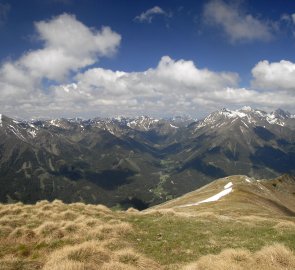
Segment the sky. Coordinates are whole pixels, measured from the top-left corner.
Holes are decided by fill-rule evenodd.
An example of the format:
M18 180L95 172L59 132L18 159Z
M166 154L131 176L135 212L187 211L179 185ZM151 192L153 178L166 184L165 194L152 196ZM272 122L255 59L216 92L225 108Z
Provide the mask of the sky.
M291 0L258 0L166 0L160 1L146 0L0 0L0 113L13 117L25 119L36 118L76 117L89 118L100 116L104 117L149 115L155 117L166 117L180 115L189 115L196 118L200 118L213 111L223 108L236 109L245 106L271 111L280 108L295 113L295 2Z

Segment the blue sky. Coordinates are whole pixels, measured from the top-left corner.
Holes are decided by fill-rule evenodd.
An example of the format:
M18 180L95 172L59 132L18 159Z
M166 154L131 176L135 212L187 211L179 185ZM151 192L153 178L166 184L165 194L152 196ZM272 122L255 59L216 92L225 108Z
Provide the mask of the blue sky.
M166 116L180 114L189 114L197 118L221 107L237 108L247 105L266 110L270 110L281 107L295 113L295 6L292 0L279 1L229 0L186 1L174 0L159 1L145 0L45 0L41 1L35 0L0 0L0 104L2 113L18 117L84 117L145 114L155 116Z

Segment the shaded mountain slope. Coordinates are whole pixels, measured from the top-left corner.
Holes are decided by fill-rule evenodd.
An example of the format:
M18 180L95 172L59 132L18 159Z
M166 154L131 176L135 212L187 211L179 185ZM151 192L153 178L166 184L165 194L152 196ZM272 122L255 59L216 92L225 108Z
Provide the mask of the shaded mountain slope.
M66 202L82 201L92 203L102 203L112 206L118 205L125 208L132 206L142 209L179 196L206 184L217 178L235 174L243 174L259 178L272 178L285 173L295 174L295 147L294 116L281 110L269 113L247 107L236 111L224 109L217 111L198 121L186 118L156 119L144 116L135 118L97 118L89 120L75 119L62 119L27 121L17 121L1 114L0 120L0 198L1 202L18 201L32 203L41 199L51 200L58 198Z

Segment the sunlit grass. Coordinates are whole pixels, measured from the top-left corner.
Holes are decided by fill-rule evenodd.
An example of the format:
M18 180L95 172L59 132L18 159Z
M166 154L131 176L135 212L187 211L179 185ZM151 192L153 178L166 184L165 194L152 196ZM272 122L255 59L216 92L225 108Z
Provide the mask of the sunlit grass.
M49 202L43 200L35 205L12 204L8 205L0 205L0 270L31 269L58 270L73 269L176 269L211 269L207 264L213 258L225 265L236 259L236 269L249 269L254 260L260 262L262 268L256 269L289 269L294 261L295 239L295 219L291 217L268 217L251 215L238 217L226 215L221 215L217 212L180 212L172 209L154 210L143 212L132 209L115 212L102 205L86 205L82 203L64 204L60 201ZM271 253L276 262L270 268L262 263L263 258ZM286 268L280 268L284 263Z

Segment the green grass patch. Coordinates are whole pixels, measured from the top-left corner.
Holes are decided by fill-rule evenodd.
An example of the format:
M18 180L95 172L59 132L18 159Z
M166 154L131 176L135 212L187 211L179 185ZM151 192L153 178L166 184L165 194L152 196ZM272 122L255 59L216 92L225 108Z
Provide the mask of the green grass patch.
M133 224L136 232L128 238L132 241L135 248L163 264L187 262L194 260L203 255L210 254L216 254L220 252L225 248L245 248L251 251L256 251L266 245L277 243L283 243L295 251L295 232L280 231L280 232L271 227L276 223L271 221L261 222L254 224L246 223L230 219L224 220L216 218L212 219L187 218L172 216L147 215L131 217L127 220Z

